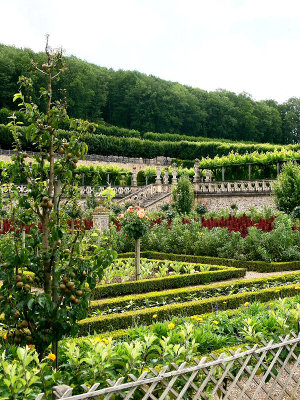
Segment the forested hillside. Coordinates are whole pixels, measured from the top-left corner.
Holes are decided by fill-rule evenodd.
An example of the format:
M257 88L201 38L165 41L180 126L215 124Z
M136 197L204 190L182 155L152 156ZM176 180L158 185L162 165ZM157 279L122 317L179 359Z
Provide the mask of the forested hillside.
M57 84L61 88L66 88L70 116L88 119L96 122L102 119L109 124L131 129L136 129L142 132L164 132L184 134L190 136L224 139L285 144L300 142L300 98L292 98L282 104L269 100L256 102L247 94L237 94L223 90L209 92L143 74L136 71L116 71L91 64L72 56L65 58L68 70ZM31 72L30 64L31 58L40 64L44 63L44 55L27 49L22 50L0 44L0 108L6 107L12 110L15 106L12 101L13 94L17 91L17 80L20 75L31 75L34 81L35 89L46 85L42 77ZM36 97L35 102L41 102Z

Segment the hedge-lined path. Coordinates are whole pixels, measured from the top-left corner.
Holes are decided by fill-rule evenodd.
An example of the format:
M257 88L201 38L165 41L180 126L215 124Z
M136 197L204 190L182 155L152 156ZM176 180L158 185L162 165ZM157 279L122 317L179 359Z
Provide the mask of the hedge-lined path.
M228 280L221 281L218 283L225 283L240 280L248 280L256 278L261 278L270 276L275 275L281 275L293 272L297 272L297 270L293 271L284 271L276 272L260 273L253 271L247 271L245 276L243 277L236 278L232 278ZM43 292L43 289L33 287L32 290L37 291ZM192 286L188 286L191 287L189 288L194 287L199 285L196 285ZM0 281L0 284L2 284L2 281Z
M257 278L261 278L268 277L274 275L281 275L293 272L296 272L300 270L296 270L292 271L291 270L289 271L271 272L267 272L261 273L254 271L247 271L245 276L243 277L238 278L234 278L227 280L221 281L221 283L224 283L239 280L248 280Z

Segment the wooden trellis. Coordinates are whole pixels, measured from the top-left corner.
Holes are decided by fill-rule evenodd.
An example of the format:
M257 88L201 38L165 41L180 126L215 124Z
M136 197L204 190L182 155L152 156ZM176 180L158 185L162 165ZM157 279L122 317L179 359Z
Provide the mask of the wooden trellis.
M224 353L210 361L205 357L200 360L194 360L195 365L186 367L186 362L179 366L175 364L163 367L160 371L153 369L143 372L138 378L130 373L127 377L122 377L115 381L108 380L108 386L98 390L99 384L95 384L90 388L82 386L85 393L72 396L72 388L65 385L58 386L53 388L53 399L68 400L80 400L87 399L106 400L110 399L119 400L144 400L148 399L155 400L183 399L188 400L254 400L263 399L278 400L283 399L300 400L300 381L299 377L300 359L299 351L300 335L293 334L284 338L280 337L281 342L274 344L272 339L269 343L263 342L264 347L255 346L243 352L239 349L229 355ZM44 394L40 394L35 400L41 400Z

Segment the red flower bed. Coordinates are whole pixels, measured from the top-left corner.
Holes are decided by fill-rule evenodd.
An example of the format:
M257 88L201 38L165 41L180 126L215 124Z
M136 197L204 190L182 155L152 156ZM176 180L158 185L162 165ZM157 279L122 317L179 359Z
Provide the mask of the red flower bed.
M221 217L220 219L216 219L212 217L207 219L203 217L201 218L202 226L211 229L215 227L227 228L230 232L234 231L235 232L240 232L242 237L245 237L248 233L246 228L253 226L265 232L268 232L274 229L274 223L275 217L270 217L272 218L266 219L260 218L258 222L256 223L249 217L244 214L240 217L236 217L231 215L227 218Z
M0 234L4 234L10 231L13 231L14 229L12 222L8 220L4 220L2 225L2 229L0 230ZM82 229L85 230L90 230L93 226L93 221L91 220L84 219ZM26 234L30 234L30 229L35 225L33 224L25 226L25 230ZM78 229L80 226L80 221L78 220L74 220L74 228ZM68 220L67 222L71 232L72 221ZM40 230L41 232L42 230L42 224L39 223L38 226ZM17 233L21 232L20 231L20 228L18 227Z
M206 219L202 216L201 219L202 227L207 227L205 228L211 229L215 227L227 228L231 232L240 232L241 236L244 237L248 234L247 228L253 226L265 232L271 231L274 227L273 223L276 217L272 217L268 219L260 218L258 222L256 223L249 217L244 214L240 217L236 217L232 215L226 218L222 217L219 220L213 217ZM151 229L155 224L161 225L162 221L167 220L168 228L171 229L172 221L166 217L163 216L156 219L151 222ZM117 231L121 231L121 224L119 220L114 221ZM186 218L182 218L182 224L191 224L191 220ZM193 220L198 221L198 218ZM293 229L297 229L294 226Z
M253 226L265 232L269 232L274 229L274 221L276 217L272 217L267 219L262 218L261 217L257 223L249 217L244 214L240 218L232 215L226 218L222 217L218 219L213 217L206 219L202 216L201 221L202 226L211 229L216 227L227 228L231 232L240 232L242 237L246 237L248 233L247 228ZM151 221L151 229L155 224L160 225L163 221L167 220L168 229L172 229L172 221L168 218L163 216ZM114 223L117 231L121 231L121 222L117 219ZM182 218L182 224L191 224L191 220L186 218ZM292 230L299 230L299 228L293 225ZM199 221L198 219L194 219L195 221Z

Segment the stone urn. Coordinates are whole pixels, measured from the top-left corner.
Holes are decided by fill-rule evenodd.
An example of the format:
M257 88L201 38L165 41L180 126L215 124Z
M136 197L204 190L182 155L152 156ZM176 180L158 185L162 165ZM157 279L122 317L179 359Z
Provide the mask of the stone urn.
M93 227L97 229L102 233L105 229L109 228L109 212L108 208L105 206L105 198L101 198L96 200L98 206L94 209L93 214Z

